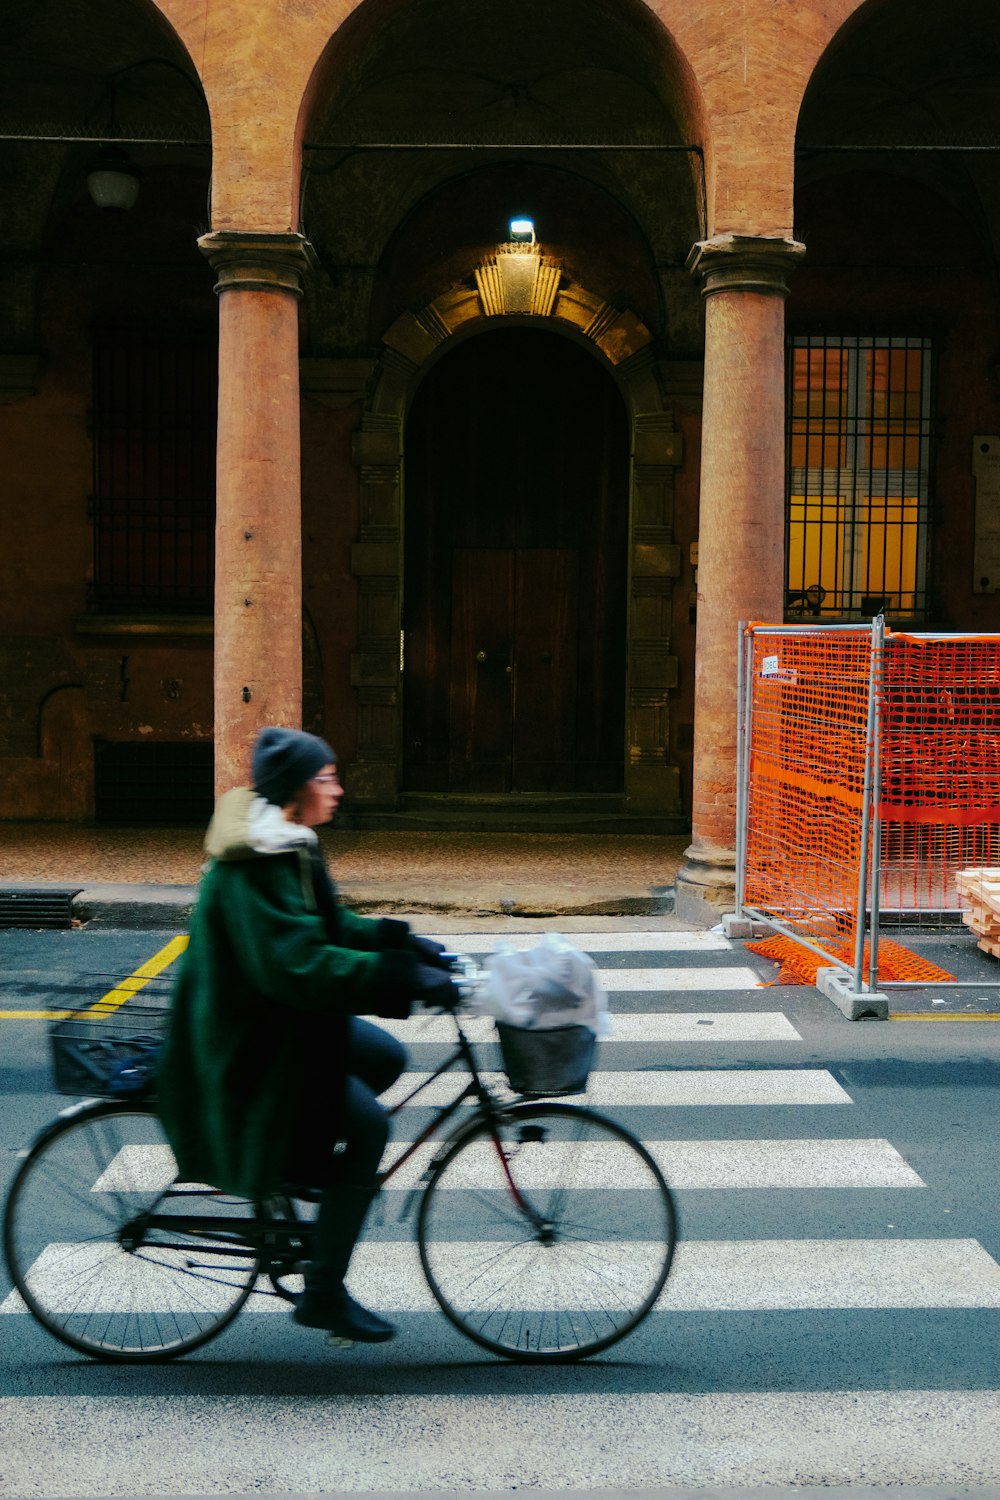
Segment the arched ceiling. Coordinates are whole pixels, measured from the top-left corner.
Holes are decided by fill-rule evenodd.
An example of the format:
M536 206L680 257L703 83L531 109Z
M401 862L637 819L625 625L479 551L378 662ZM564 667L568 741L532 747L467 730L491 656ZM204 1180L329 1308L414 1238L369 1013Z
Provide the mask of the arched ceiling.
M159 258L160 263L199 262L190 208L196 203L202 226L208 215L207 194L211 160L208 116L200 86L182 46L155 7L144 0L6 0L0 44L0 348L30 347L36 340L36 295L41 265ZM87 195L86 178L102 140L121 138L141 178L139 205L121 220L94 207ZM177 219L183 219L184 235L177 234Z
M138 0L6 0L0 34L0 121L5 131L75 137L106 131L109 123L108 80L115 79L117 121L123 135L208 142L208 117L196 76L177 39L154 6Z
M798 134L800 147L824 143L895 145L982 144L1000 145L1000 6L993 0L875 0L859 9L837 36L816 69L801 110Z
M869 0L838 33L816 70L802 105L797 135L797 183L800 189L830 176L853 172L892 174L922 183L949 200L997 246L1000 242L1000 5L990 0Z
M344 44L332 45L325 69L326 81L306 132L307 140L407 140L510 141L570 143L581 140L678 141L679 69L666 36L640 3L602 0L548 0L544 6L530 0L413 0L348 52L352 28L345 28Z
M313 296L314 330L325 322L331 347L342 348L362 342L362 303L374 290L373 317L390 313L391 297L431 296L464 276L503 235L511 212L536 212L545 252L578 261L593 280L604 239L631 239L628 257L634 275L652 283L652 290L632 293L653 328L661 328L672 277L686 302L694 299L683 264L699 229L702 160L686 134L685 69L664 29L637 0L514 0L413 0L405 5L362 6L330 44L305 134L302 223L332 281ZM377 284L390 245L395 290L387 300ZM406 258L413 261L413 286L405 288ZM615 298L620 289L603 281L600 294ZM489 183L497 184L496 202L489 200Z

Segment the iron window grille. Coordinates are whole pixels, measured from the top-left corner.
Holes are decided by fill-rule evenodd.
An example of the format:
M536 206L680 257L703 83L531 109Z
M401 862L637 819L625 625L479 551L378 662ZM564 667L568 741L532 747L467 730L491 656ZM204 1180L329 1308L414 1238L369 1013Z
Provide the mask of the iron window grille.
M95 335L93 351L93 491L91 509L94 548L92 606L97 612L210 613L213 600L217 355L213 337L198 330L141 326L101 328Z
M894 621L921 622L927 619L932 412L930 339L920 337L844 337L809 335L790 338L787 366L786 616L856 620L883 613Z

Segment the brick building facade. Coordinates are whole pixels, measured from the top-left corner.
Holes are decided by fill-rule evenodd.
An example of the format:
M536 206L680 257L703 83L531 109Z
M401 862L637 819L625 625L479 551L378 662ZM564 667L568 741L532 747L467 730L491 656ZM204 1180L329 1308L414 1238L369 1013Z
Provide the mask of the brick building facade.
M861 619L882 608L893 625L1000 629L996 453L1000 453L1000 13L987 0L749 0L737 7L717 0L266 0L36 0L12 7L0 49L5 118L0 137L0 417L5 481L0 517L0 818L200 818L212 785L243 778L247 745L261 722L306 723L337 745L357 817L505 802L523 818L564 807L641 829L693 830L679 898L692 913L725 899L732 882L736 638L739 619Z

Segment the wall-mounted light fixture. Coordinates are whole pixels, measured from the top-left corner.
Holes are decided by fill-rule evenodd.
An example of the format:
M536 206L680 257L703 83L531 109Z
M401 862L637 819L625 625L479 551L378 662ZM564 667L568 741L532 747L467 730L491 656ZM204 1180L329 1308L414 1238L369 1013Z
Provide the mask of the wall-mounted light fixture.
M533 219L519 214L509 220L509 241L504 245L498 245L495 264L502 289L501 298L506 313L519 314L530 313L532 309L536 282L541 262L540 250L537 246Z

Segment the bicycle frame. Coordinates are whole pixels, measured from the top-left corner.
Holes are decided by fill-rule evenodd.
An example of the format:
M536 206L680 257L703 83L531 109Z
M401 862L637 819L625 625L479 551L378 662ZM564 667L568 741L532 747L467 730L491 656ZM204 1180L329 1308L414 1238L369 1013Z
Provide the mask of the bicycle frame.
M135 1249L142 1243L142 1235L151 1231L194 1236L201 1233L212 1238L212 1255L239 1258L260 1255L265 1261L265 1270L281 1259L280 1248L293 1249L297 1240L309 1240L312 1224L298 1217L293 1213L240 1219L211 1216L144 1213L122 1228L122 1244L128 1248L130 1226L135 1226ZM449 1102L438 1109L429 1124L376 1176L379 1191L409 1159L449 1121L469 1098L477 1099L476 1116L493 1122L502 1109L481 1079L473 1046L463 1030L458 1013L453 1013L457 1034L457 1046L439 1067L388 1111L391 1118L457 1065L462 1064L470 1076L467 1085ZM493 1132L494 1145L502 1165L508 1188L517 1207L538 1227L543 1219L524 1197L513 1178L497 1132ZM196 1186L165 1191L163 1198L218 1196L211 1188ZM436 1163L431 1161L420 1184L412 1190L404 1214L408 1210ZM156 1248L187 1249L191 1247L156 1241ZM232 1249L218 1245L218 1240L232 1239ZM445 1150L453 1137L448 1137L442 1146ZM276 1196L286 1199L295 1195L287 1193Z
M458 1111L467 1099L474 1096L478 1102L478 1114L492 1123L500 1108L481 1079L473 1047L463 1030L457 1013L453 1013L458 1037L456 1048L441 1065L389 1111L391 1118L460 1062L470 1074L468 1085L449 1103L440 1108L431 1122L389 1166L377 1175L380 1188ZM502 1149L498 1135L494 1132L494 1145L500 1159L508 1187L519 1209L538 1222L539 1217L521 1193L510 1172L507 1159ZM432 1161L424 1175L426 1181L434 1165ZM421 1184L413 1190L410 1198L420 1190Z

